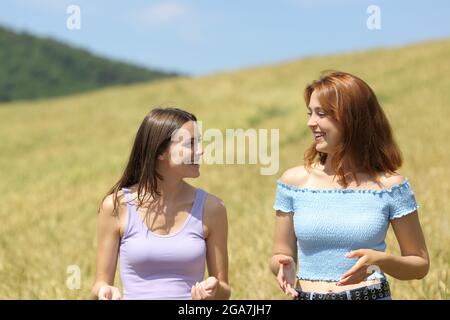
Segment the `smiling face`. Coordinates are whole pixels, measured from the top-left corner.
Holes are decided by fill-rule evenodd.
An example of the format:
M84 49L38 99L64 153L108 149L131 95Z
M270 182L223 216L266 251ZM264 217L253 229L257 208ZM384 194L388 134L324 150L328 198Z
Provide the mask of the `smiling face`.
M307 126L311 129L315 143L316 143L315 147L318 152L332 154L341 140L341 136L338 123L336 119L326 112L319 102L316 92L314 90L310 98L308 109L308 118Z
M201 136L195 121L189 121L184 123L180 129L175 132L168 148L158 159L163 163L159 163L169 170L173 174L175 174L183 178L195 178L200 175L199 168L199 162L203 152L200 142Z

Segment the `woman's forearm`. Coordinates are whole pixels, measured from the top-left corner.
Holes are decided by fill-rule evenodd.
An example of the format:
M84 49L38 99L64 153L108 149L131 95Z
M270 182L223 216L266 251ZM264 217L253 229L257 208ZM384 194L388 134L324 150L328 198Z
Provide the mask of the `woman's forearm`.
M409 255L411 256L397 256L389 253L385 253L383 257L379 263L379 267L383 270L382 271L397 279L402 280L406 280L421 279L425 277L428 272L429 268L429 260L419 256Z
M227 300L230 298L231 292L230 286L226 283L222 281L219 281L217 291L215 298L215 299L220 300Z

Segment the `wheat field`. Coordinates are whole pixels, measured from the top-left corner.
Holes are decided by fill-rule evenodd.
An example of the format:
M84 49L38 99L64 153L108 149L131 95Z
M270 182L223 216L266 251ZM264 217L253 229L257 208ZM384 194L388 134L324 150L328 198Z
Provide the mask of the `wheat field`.
M194 113L203 123L203 130L210 128L280 128L280 170L275 175L260 175L261 165L202 165L200 178L187 181L222 198L227 206L229 225L229 264L232 299L288 299L279 289L268 267L273 235L275 183L285 169L302 163L303 151L313 141L306 127L306 109L302 96L305 85L326 69L335 69L354 73L368 82L374 90L387 114L404 157L404 165L399 172L410 179L420 207L419 214L430 254L431 264L429 274L423 280L401 281L389 277L393 299L449 299L450 225L450 168L447 162L449 158L450 116L450 40L440 40L398 48L382 49L328 56L313 57L286 63L194 78L180 78L151 83L110 88L74 96L29 102L18 102L0 105L0 220L0 299L88 299L95 273L97 207L105 193L121 174L130 151L133 139L142 118L153 106L178 106ZM74 265L79 268L81 277L80 288L71 288L67 284L69 267ZM390 228L387 240L387 252L399 254L398 244ZM121 287L118 271L115 284Z

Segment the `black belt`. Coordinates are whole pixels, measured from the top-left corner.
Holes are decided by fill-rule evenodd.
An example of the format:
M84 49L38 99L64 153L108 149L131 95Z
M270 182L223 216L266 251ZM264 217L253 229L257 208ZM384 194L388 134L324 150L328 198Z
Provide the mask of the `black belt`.
M391 296L389 284L384 278L380 283L372 285L354 289L338 292L322 293L301 291L300 289L296 289L299 295L293 299L296 300L375 300Z

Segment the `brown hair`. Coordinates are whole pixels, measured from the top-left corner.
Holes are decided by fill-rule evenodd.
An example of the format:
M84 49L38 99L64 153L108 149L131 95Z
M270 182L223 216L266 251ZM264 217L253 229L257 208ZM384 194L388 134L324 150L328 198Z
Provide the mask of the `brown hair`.
M332 159L332 167L338 178L338 182L345 187L348 186L344 171L344 159L350 172L357 182L356 172L362 172L368 174L378 181L378 173L393 173L402 165L402 158L401 153L392 135L392 130L385 114L371 88L361 79L348 73L336 71L324 71L319 79L315 80L305 88L304 95L305 102L308 106L314 90L323 109L339 123L342 138ZM327 154L316 151L315 141L306 151L304 155L305 166L310 168L313 163L325 164Z
M161 195L158 189L158 179L163 180L162 176L156 169L157 157L166 151L170 144L173 135L185 123L189 121L197 121L195 115L178 108L163 108L157 107L145 116L137 132L132 148L127 165L121 177L111 188L103 198L99 208L99 213L103 202L107 196L113 194L114 207L113 212L114 215L118 214L118 208L120 204L118 197L118 192L124 187L129 187L138 183L138 207L151 198Z

